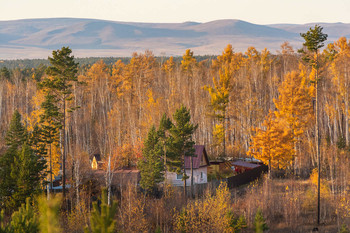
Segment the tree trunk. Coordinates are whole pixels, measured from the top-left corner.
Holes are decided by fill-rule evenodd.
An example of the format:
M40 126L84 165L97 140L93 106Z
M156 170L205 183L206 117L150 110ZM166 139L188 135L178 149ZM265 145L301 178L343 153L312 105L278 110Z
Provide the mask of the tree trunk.
M319 94L318 75L318 69L316 68L315 85L316 85L315 90L316 88L315 104L315 108L316 122L315 126L316 136L315 134L316 140L316 155L318 163L318 179L317 198L317 223L319 226L320 222L320 183L321 161L319 148L320 146L320 141L319 122ZM316 52L316 67L319 66L318 65L317 54Z
M184 188L184 197L186 201L187 197L186 182L187 178L186 180L186 175L185 160L185 155L182 157L184 158L183 162L184 160L183 165L184 165L183 170L183 174Z
M193 186L194 188L193 183L194 182L193 175L193 156L191 156L191 197L194 198L194 193Z
M64 201L66 197L66 165L65 167L66 159L66 105L65 98L66 98L64 95L63 100L63 132L62 143L63 147L62 160L62 180L63 196Z

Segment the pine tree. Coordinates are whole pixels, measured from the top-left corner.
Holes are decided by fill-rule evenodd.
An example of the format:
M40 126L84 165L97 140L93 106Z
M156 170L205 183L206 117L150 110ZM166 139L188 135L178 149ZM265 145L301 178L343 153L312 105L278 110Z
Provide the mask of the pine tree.
M66 184L65 186L66 178L66 156L67 152L66 131L66 124L67 112L73 112L77 107L68 108L68 101L72 100L72 88L74 83L78 84L77 71L78 73L78 63L74 62L74 57L75 56L71 55L72 51L69 47L62 47L61 50L57 50L52 52L52 58L50 57L48 58L51 64L46 71L48 77L43 80L40 84L41 87L45 89L47 93L51 95L55 100L57 104L58 109L60 109L61 117L60 122L62 126L62 138L61 142L62 154L62 176L63 196L65 199L66 193Z
M46 174L43 172L45 168L45 160L41 157L35 154L29 145L25 144L22 147L21 151L19 151L14 159L14 161L11 165L11 172L10 174L12 179L16 181L15 186L11 199L13 203L13 206L18 206L22 203L29 197L33 198L35 194L39 193L41 190L41 184L43 179Z
M312 29L311 27L308 32L299 34L304 38L305 42L303 44L308 50L309 54L304 50L300 50L298 51L304 54L303 59L310 65L315 72L315 76L314 81L316 93L315 96L315 116L316 120L315 125L315 133L316 151L316 155L318 162L318 171L321 171L320 145L320 141L319 118L319 97L320 99L319 92L319 70L320 66L319 57L319 51L324 45L324 43L327 39L328 35L322 32L323 28L317 25ZM318 205L317 203L318 209L317 224L320 224L320 172L318 175Z
M142 153L144 158L140 160L138 164L138 168L140 169L141 177L140 184L143 189L147 192L152 192L158 183L162 182L164 179L164 167L163 162L161 158L163 154L163 148L161 142L154 126L152 126L148 134L148 136L144 142L144 147Z
M4 155L0 157L0 207L5 208L5 207L10 208L10 204L12 201L12 195L16 189L16 180L11 175L12 167L17 153L21 147L27 139L27 134L26 130L21 122L21 116L17 110L16 110L13 115L10 125L9 129L7 132L5 139L8 147ZM11 205L11 208L15 207Z
M183 105L178 109L176 110L173 116L174 120L174 124L172 126L170 130L170 136L169 151L170 149L168 167L172 170L177 172L179 175L182 169L184 185L184 193L185 197L187 196L186 189L186 181L188 178L186 174L185 167L185 156L191 157L191 162L195 151L194 146L195 142L192 140L192 136L195 130L197 129L198 125L195 125L190 122L191 120L190 111Z
M28 134L26 130L21 121L21 116L20 114L16 109L11 120L10 126L5 138L6 144L9 147L7 151L13 151L17 150L20 146L22 146L27 139Z
M28 198L27 197L26 203L21 205L21 206L18 211L17 211L12 214L11 221L9 227L9 232L20 233L39 233L39 221L35 212L33 208L30 204L30 202Z
M45 145L46 149L48 153L48 164L50 179L49 177L50 183L50 189L52 189L52 185L53 179L52 175L53 171L52 166L53 168L52 155L52 147L59 143L59 131L62 127L62 116L57 105L57 100L54 95L47 93L44 102L42 102L41 107L43 109L43 113L40 116L40 121L41 127L40 131L42 139L42 141Z
M167 162L167 155L169 140L169 130L171 129L172 125L172 123L169 117L165 114L164 113L161 119L157 133L158 133L160 143L161 143L163 150L163 151L164 171L166 176ZM167 178L168 177L165 177L165 183Z
M255 233L262 233L270 228L267 225L262 213L260 209L259 208L255 216L253 224Z
M15 209L25 202L27 197L33 197L40 189L41 182L44 174L43 171L45 168L43 157L34 153L28 142L27 131L21 122L21 115L16 111L15 111L8 131L6 137L6 144L9 146L5 153L0 159L0 193L1 207L5 207L10 210Z
M107 205L107 197L106 190L102 190L101 203L99 208L97 201L93 203L93 210L90 217L91 229L85 228L85 233L111 233L115 232L115 230L116 220L114 219L117 209L117 203L113 201L112 202L110 206Z

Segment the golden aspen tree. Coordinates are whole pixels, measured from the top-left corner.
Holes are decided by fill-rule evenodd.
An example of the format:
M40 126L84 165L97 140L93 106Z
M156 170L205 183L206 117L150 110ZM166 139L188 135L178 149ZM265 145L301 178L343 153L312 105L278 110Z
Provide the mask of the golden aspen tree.
M214 72L213 82L213 86L204 86L204 89L208 91L211 99L210 101L210 105L212 109L212 114L216 120L217 119L219 123L214 125L213 130L214 144L219 145L223 144L223 150L222 155L226 155L226 137L227 121L229 117L227 114L230 100L230 96L232 88L232 84L234 81L234 73L239 69L239 65L237 61L236 56L233 51L232 47L233 46L229 44L223 51L222 55L218 56L216 60L213 61L212 68ZM216 77L216 73L218 73L218 78Z
M133 143L140 139L144 132L146 132L148 128L142 128L142 119L144 116L144 105L145 94L144 90L148 89L155 78L156 60L152 52L147 51L143 54L134 53L129 63L126 68L126 78L130 83L131 91L128 96L127 102L128 106L129 115L134 114L135 122L129 121L130 127L134 129L130 132L131 139ZM135 112L130 112L131 109L136 102L138 104L133 108Z
M194 52L189 49L188 48L182 58L181 64L181 68L183 72L187 73L187 75L192 76L193 74L193 68L197 65L197 61L195 57L194 56Z
M161 97L159 98L155 98L152 90L148 88L147 93L147 98L144 105L145 105L145 115L142 124L143 127L147 127L151 125L155 125L160 121L161 115L160 107L161 103Z
M193 52L189 49L187 49L185 53L182 57L181 66L180 65L182 75L180 81L182 84L183 97L184 97L186 105L190 107L190 108L194 108L195 106L195 100L193 80L194 74L195 69L198 67L198 64Z
M213 83L214 83L213 87L209 86L203 87L208 91L211 98L210 104L213 110L213 114L215 118L220 122L214 126L214 138L217 144L223 143L223 154L224 156L226 151L225 148L225 131L226 123L225 125L226 119L226 111L228 104L229 100L230 88L231 90L230 82L231 76L227 67L223 73L220 69L219 74L219 80L213 78Z
M301 139L301 137L309 125L309 124L313 118L313 112L312 97L313 86L308 85L309 81L303 71L304 67L300 63L300 68L301 72L293 71L285 76L284 82L280 85L279 89L279 95L278 99L273 99L277 109L274 113L275 113L276 117L284 120L288 123L288 127L291 129L293 136L293 140L295 144L295 152L297 152L296 148Z
M269 170L271 173L271 169L284 169L290 165L294 158L294 146L293 135L289 127L287 122L281 119L275 119L273 113L270 113L267 118L262 125L267 129L255 128L256 135L252 137L252 143L249 149L248 154L260 160L269 166Z

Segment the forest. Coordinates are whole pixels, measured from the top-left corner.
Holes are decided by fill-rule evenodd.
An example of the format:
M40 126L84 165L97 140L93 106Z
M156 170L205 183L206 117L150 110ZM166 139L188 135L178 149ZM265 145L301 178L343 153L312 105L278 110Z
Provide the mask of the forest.
M246 52L236 52L230 43L218 56L195 57L195 51L186 50L182 57L155 57L151 51L132 54L131 58L82 60L75 59L70 48L66 47L53 51L51 56L40 64L36 61L26 61L27 65L16 66L18 61L4 61L0 66L0 232L311 232L316 227L321 232L349 232L350 223L349 158L350 153L349 110L350 62L350 41L343 37L330 44L320 26L300 34L304 40L304 48L294 48L286 41L275 54L265 49L261 51L249 46ZM165 169L172 169L178 173L182 172L183 155L193 156L193 144L205 145L210 159L255 158L269 166L269 173L257 181L243 187L228 189L225 182L208 189L202 196L190 197L163 181ZM141 169L141 188L130 185L113 192L110 187L113 171L125 167ZM101 154L106 183L98 183L91 172L90 159L93 154ZM53 177L62 175L63 193L51 193ZM162 191L156 194L154 189Z

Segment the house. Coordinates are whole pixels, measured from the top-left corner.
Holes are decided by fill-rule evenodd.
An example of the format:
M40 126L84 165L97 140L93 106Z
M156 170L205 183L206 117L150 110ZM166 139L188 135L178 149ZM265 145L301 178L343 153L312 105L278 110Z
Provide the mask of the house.
M210 165L207 153L204 145L196 145L194 146L195 150L195 155L192 160L193 160L193 172L194 184L202 184L207 183L207 174L208 176L207 169L209 165ZM183 186L182 174L177 174L174 172L166 172L166 176L167 182L168 182L175 186ZM189 156L185 156L185 169L186 175L190 178L186 180L186 185L189 186L191 185L191 159Z

